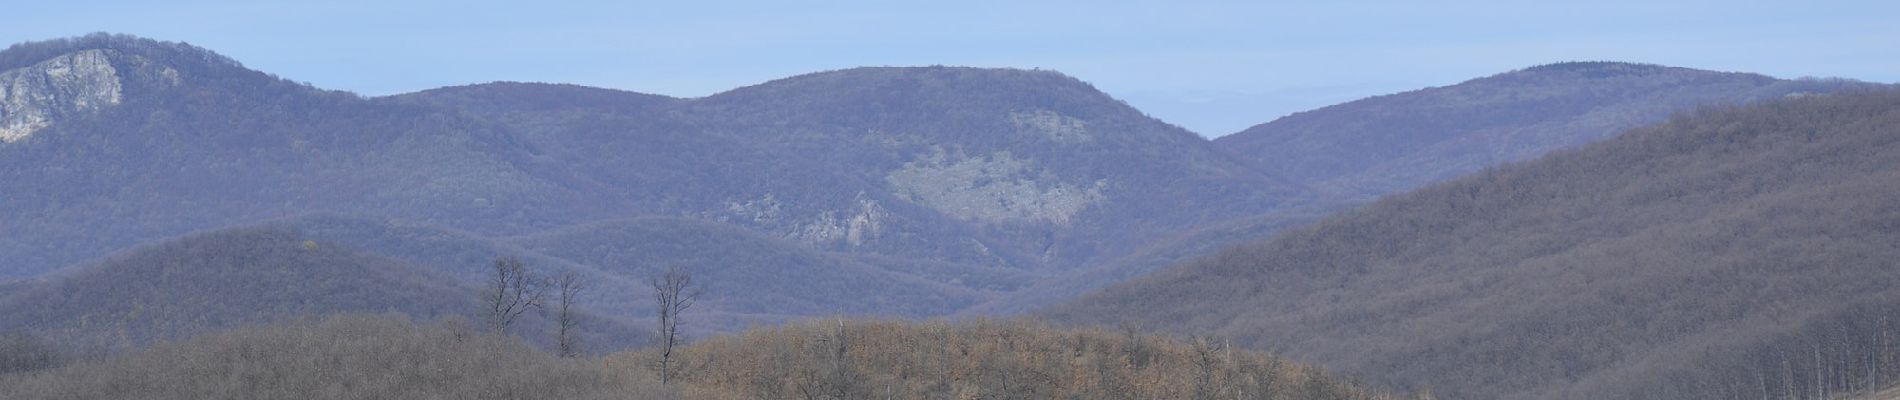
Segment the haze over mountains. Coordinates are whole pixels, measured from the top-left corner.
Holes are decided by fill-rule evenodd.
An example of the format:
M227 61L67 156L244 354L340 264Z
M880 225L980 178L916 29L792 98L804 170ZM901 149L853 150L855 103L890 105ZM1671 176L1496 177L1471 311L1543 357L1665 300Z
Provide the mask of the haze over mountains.
M57 280L114 252L192 232L267 224L476 285L493 256L513 254L549 271L581 271L600 282L591 303L602 314L641 315L647 277L671 264L700 272L709 286L705 330L722 331L801 316L843 313L906 316L1020 312L1159 268L1173 261L1267 235L1396 190L1611 135L1618 130L1696 105L1738 103L1867 86L1850 82L1777 80L1760 76L1611 63L1548 66L1302 113L1215 142L1149 117L1071 77L1048 71L943 67L849 69L796 76L691 100L551 83L489 83L375 98L313 88L254 71L203 48L124 36L94 36L15 45L0 54L6 140L0 146L0 179L8 196L0 210L0 253L13 257L0 276ZM1391 163L1336 167L1366 161L1346 155L1389 135L1381 126L1415 127L1388 152L1458 160L1441 164ZM1356 115L1380 115L1330 137L1313 121L1350 120ZM1413 173L1396 182L1367 180L1393 168ZM1322 173L1276 165L1333 165ZM1427 124L1441 113L1467 122Z

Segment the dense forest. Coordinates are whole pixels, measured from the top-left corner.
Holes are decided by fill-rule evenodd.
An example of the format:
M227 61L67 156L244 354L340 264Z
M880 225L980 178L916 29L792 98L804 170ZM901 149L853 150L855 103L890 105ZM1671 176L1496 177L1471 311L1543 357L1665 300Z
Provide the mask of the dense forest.
M1776 79L1767 76L1615 62L1570 62L1530 67L1449 85L1372 97L1288 115L1212 141L1217 148L1265 173L1319 193L1317 200L1281 207L1266 213L1225 218L1153 240L1116 258L1081 270L1045 279L1032 290L1019 291L974 307L977 312L1024 312L1151 272L1181 260L1210 254L1224 247L1267 238L1288 227L1311 223L1327 215L1359 206L1382 196L1401 193L1426 185L1475 173L1489 167L1532 159L1548 153L1609 138L1625 130L1663 121L1671 114L1700 107L1743 104L1797 96L1876 88L1884 85L1836 79Z
M1660 125L1637 129L1609 141L1394 196L1272 239L1224 251L1048 311L1050 317L1074 323L1131 324L1184 334L1220 334L1248 347L1274 350L1396 387L1431 387L1442 396L1464 398L1735 398L1739 397L1820 398L1892 382L1894 345L1886 339L1899 284L1900 203L1892 201L1900 158L1900 92L1875 91L1799 98L1679 115Z
M1487 167L1532 159L1550 152L1611 137L1627 129L1658 122L1672 114L1705 106L1746 104L1795 96L1874 88L1882 85L1851 81L1816 79L1785 80L1757 74L1709 71L1656 65L1609 62L1569 62L1537 66L1448 85L1368 98L1290 115L1216 140L1220 147L1262 169L1320 190L1368 199L1474 173Z
M398 312L430 319L455 316L479 321L484 313L483 284L465 284L455 278L402 261L364 253L281 226L270 225L219 230L149 245L36 281L18 283L19 290L0 293L0 333L52 339L61 346L90 353L119 352L239 326L342 312ZM588 322L577 334L601 352L644 344L648 329L634 314L600 311L590 296L577 312ZM540 312L529 314L512 330L538 343L548 342L551 321ZM469 266L485 276L496 255L491 254ZM644 300L644 296L626 293L601 293L603 298L622 297L624 303ZM548 265L533 265L538 274L553 276L563 272Z

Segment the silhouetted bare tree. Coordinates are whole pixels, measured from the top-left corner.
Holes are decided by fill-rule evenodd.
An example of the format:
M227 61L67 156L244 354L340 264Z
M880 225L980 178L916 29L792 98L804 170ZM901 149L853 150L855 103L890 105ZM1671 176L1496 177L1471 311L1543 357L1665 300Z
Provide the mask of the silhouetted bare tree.
M659 333L657 339L661 348L660 375L662 383L668 383L672 370L674 348L682 341L678 329L682 322L681 314L692 306L701 291L692 287L690 274L675 266L667 269L662 275L651 279L649 284L655 289Z
M559 275L554 282L555 287L558 291L559 301L556 319L556 341L558 353L561 357L575 357L581 352L581 345L578 335L579 320L574 308L578 294L588 286L578 272L568 271Z
M513 257L498 257L493 265L493 274L489 283L487 299L490 307L487 314L489 326L494 332L504 332L518 317L529 309L541 306L546 286L546 282L527 268L523 262Z

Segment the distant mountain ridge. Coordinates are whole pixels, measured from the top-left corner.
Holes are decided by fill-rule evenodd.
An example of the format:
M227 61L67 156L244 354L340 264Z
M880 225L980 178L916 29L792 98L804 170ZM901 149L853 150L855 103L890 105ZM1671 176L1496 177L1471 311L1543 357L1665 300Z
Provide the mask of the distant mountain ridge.
M1624 130L1660 120L1669 114L1708 105L1739 104L1799 95L1879 86L1856 82L1832 80L1782 80L1758 74L1717 72L1655 65L1611 62L1570 62L1537 66L1445 86L1374 97L1299 113L1216 139L1217 145L1265 170L1280 171L1290 179L1340 194L1370 198L1472 173L1488 166L1527 160L1554 150L1605 139Z

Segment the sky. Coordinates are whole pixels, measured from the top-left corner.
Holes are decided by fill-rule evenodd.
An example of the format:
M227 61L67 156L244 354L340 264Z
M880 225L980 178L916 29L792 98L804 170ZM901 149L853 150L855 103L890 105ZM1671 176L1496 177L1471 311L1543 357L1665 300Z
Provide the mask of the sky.
M191 43L237 59L248 67L321 87L377 96L448 86L498 81L570 83L692 98L803 73L863 66L948 65L1053 69L1078 78L1157 117L1211 138L1290 114L1365 97L1449 84L1541 64L1565 61L1628 61L1785 77L1839 77L1887 83L1900 82L1900 1L1595 1L1567 3L1524 1L944 1L914 2L892 1L300 1L7 1L0 42L12 43L108 32Z

